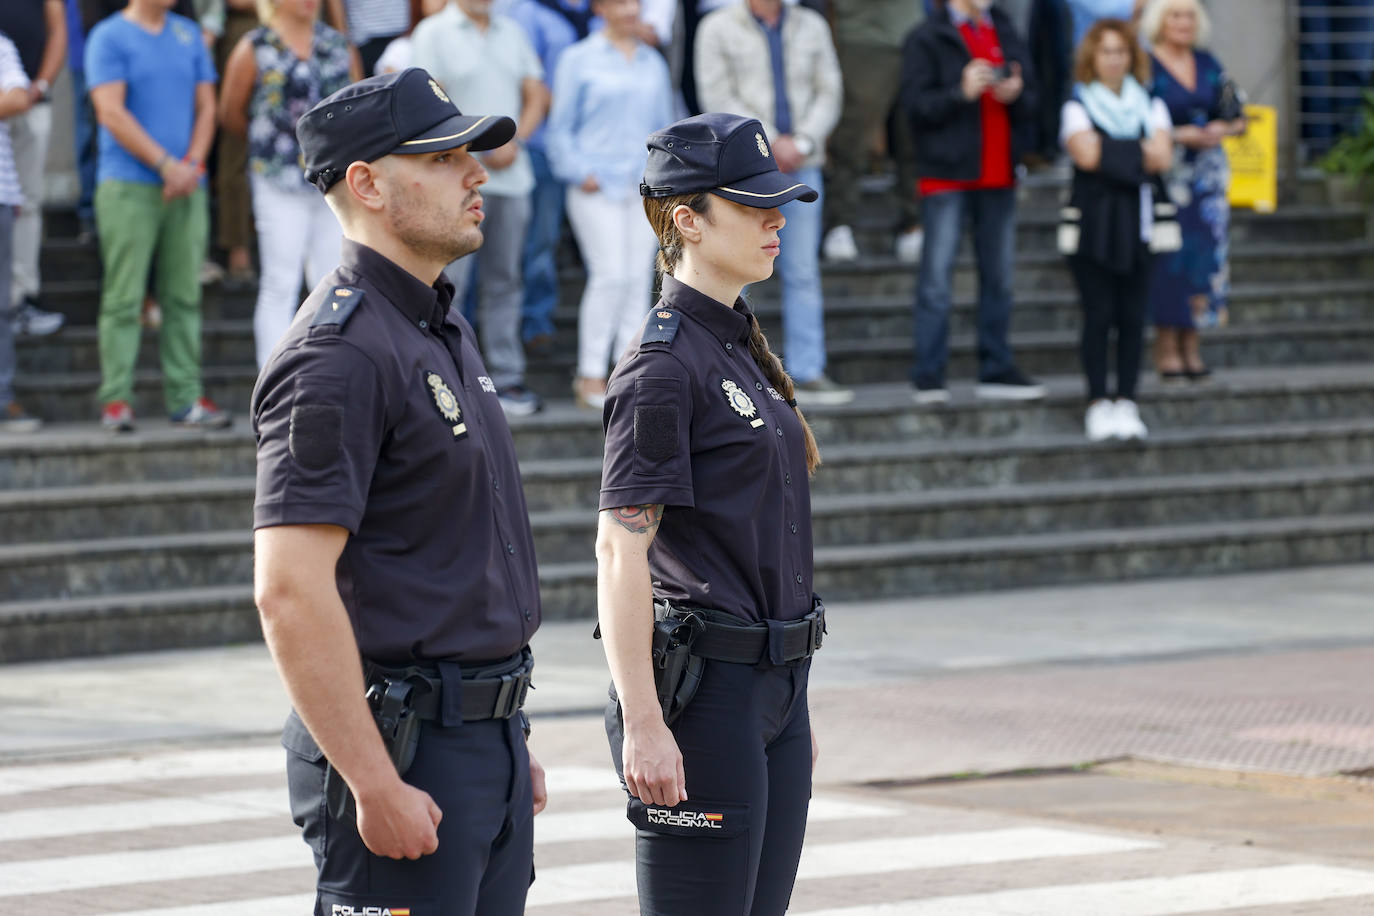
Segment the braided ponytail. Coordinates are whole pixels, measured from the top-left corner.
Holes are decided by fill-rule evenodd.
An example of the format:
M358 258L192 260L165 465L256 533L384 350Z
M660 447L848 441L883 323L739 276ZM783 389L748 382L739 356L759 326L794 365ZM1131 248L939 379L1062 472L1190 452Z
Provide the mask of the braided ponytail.
M795 401L795 390L793 380L784 368L781 361L772 351L757 319L751 312L749 317L750 323L749 352L772 386L793 407L803 432L808 474L812 476L821 463L818 446L809 423Z
M711 196L708 191L660 198L644 198L643 203L646 215L659 241L657 265L660 272L671 276L680 264L684 249L683 239L672 217L674 210L679 206L685 206L697 213L706 214L711 204ZM773 354L756 317L751 313L748 347L752 357L772 386L793 408L803 430L808 473L812 475L822 462L812 429L799 407L795 403L794 383L777 356Z

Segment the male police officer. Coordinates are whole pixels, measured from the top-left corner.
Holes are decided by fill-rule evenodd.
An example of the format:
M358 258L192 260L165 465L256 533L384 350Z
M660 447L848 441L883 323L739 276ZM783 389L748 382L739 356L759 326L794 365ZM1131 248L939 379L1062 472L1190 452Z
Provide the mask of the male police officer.
M463 116L422 69L356 82L319 103L297 125L308 180L322 190L345 230L341 265L314 290L264 368L251 404L258 447L255 592L267 641L294 705L284 732L292 812L317 860L319 916L389 911L421 916L521 914L532 875L532 817L545 803L543 770L526 750L521 707L531 665L527 645L541 615L533 546L512 438L468 324L451 305L453 288L440 277L444 265L481 245L483 168L469 153L507 143L516 129L510 118Z

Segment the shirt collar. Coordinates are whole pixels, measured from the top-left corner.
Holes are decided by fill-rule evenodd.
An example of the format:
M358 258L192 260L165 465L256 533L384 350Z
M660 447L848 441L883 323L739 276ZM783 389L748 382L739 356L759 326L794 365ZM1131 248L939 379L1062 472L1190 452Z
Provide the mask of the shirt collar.
M946 7L951 23L957 28L969 24L980 27L990 23L990 16L986 14L975 14L975 16L971 17L965 15L951 6Z
M341 252L341 266L368 281L415 326L433 331L442 325L449 311L454 295L453 286L442 273L433 286L426 285L419 279L389 259L372 249L349 239L344 239Z
M776 25L770 26L761 18L753 14L751 9L750 16L766 31L774 31L781 32L787 15L787 8L785 4L781 8Z
M723 307L722 303L665 274L662 281L661 305L677 309L704 326L723 343L748 342L752 313L743 299L737 299L732 308Z

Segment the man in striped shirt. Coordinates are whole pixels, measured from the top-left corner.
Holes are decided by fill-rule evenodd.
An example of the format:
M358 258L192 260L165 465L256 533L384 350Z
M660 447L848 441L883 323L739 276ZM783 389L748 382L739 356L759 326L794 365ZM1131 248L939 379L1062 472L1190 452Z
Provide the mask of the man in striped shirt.
M11 148L7 119L27 111L30 106L29 81L23 68L18 50L11 40L0 31L0 432L30 432L40 428L40 421L28 415L14 398L13 383L16 363L13 330L10 318L11 308L11 266L14 221L18 207L24 202Z

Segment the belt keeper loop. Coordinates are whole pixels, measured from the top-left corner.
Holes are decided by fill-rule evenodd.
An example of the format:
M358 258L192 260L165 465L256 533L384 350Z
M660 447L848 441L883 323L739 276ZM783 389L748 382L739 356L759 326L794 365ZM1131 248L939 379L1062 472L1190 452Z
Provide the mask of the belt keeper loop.
M808 638L808 653L813 653L822 647L825 630L825 619L823 611L819 613L814 612L807 617L810 623Z
M765 621L768 633L766 658L773 666L781 666L787 663L785 640L786 630L784 622L771 619Z
M460 664L456 662L438 662L442 693L440 707L440 724L444 727L457 727L463 724L462 672Z
M511 674L501 675L501 687L498 693L493 709L493 718L502 719L509 718L515 711L511 704L512 697L516 694L515 687L516 677Z

